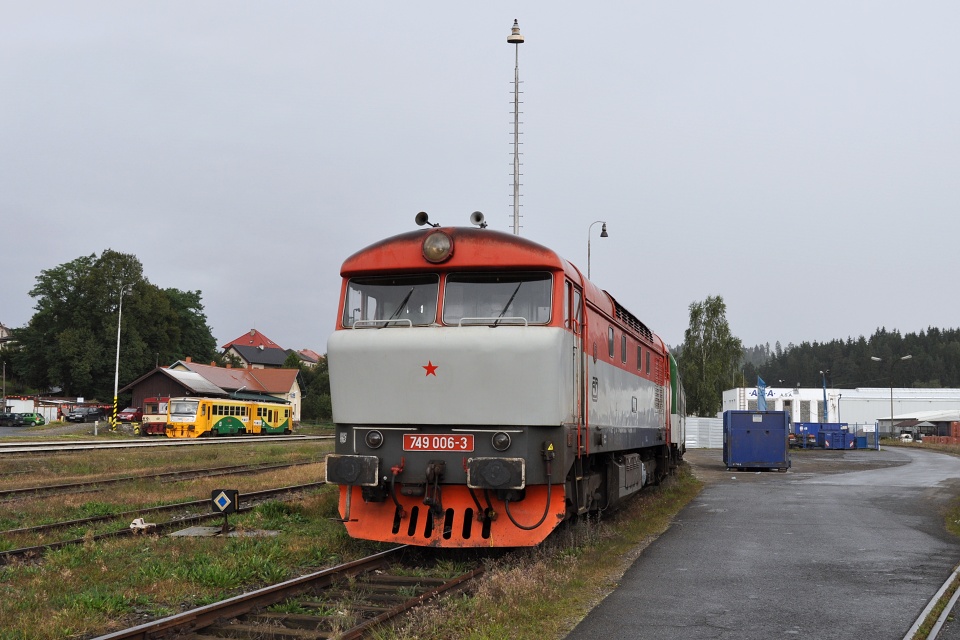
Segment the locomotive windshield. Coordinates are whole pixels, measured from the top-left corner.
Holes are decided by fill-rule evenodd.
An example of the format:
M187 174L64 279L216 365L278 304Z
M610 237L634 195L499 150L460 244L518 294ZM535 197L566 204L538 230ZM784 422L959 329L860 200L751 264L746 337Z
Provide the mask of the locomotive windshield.
M181 400L179 401L173 401L169 403L171 415L186 416L196 416L199 401L187 401Z
M394 326L427 325L436 322L436 313L439 283L439 276L434 274L382 277L366 277L352 278L348 284L342 322L344 327L363 326L373 327Z
M443 320L445 324L469 324L473 323L490 324L513 324L524 321L530 324L547 324L550 320L552 279L551 274L542 272L522 272L518 273L455 273L447 276L444 295Z

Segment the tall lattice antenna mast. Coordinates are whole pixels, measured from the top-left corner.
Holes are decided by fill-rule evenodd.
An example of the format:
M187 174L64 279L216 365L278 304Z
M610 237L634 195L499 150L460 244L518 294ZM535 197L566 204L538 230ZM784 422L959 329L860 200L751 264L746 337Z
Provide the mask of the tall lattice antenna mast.
M520 33L518 22L515 18L511 34L507 39L507 42L515 45L515 60L514 101L513 157L513 234L519 235L520 224L519 201L520 176L519 127L519 93L519 44L524 43L524 38Z

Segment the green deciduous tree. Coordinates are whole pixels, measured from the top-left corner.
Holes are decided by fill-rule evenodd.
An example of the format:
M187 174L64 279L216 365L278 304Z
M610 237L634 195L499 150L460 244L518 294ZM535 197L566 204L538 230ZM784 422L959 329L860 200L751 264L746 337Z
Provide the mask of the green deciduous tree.
M163 290L177 316L179 329L178 353L160 353L160 361L174 361L189 356L201 362L209 362L217 352L217 344L210 328L206 323L206 319L201 301L201 291L182 291L172 288Z
M301 421L306 422L328 422L332 420L332 409L329 374L326 357L321 357L316 365L310 366L303 362L295 351L290 351L283 364L283 368L296 368L300 370L299 378L301 385L302 402L301 407Z
M684 343L681 347L678 362L687 397L687 408L690 415L713 416L722 409L722 392L729 384L743 357L742 341L732 335L725 316L726 306L721 296L709 296L702 302L695 302L690 305L689 326L685 333Z
M329 422L332 418L332 408L330 392L330 384L327 360L324 356L315 367L302 367L305 387L302 408L302 418L306 421Z
M42 390L59 387L64 395L104 399L112 398L116 351L118 308L123 294L119 379L122 386L150 370L159 362L170 362L188 355L199 361L209 361L215 353L216 343L206 322L199 291L161 290L143 276L142 265L135 256L107 250L99 256L92 254L41 272L29 294L36 300L35 313L26 326L12 331L19 347L11 355L19 375L31 387Z
M296 352L292 350L290 350L282 366L283 368L287 368L300 369L302 374L304 368L306 368L302 366L302 361Z

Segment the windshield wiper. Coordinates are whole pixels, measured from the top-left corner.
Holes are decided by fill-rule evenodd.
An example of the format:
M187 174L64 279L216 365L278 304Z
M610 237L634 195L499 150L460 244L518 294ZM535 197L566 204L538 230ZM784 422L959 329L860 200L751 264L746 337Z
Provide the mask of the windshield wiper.
M500 320L504 315L512 303L519 290L523 283L522 280L514 290L500 314L498 316L494 326L498 326Z
M410 290L406 295L399 305L395 312L388 319L384 326L387 326L392 321L396 320L405 307L415 289L413 286Z

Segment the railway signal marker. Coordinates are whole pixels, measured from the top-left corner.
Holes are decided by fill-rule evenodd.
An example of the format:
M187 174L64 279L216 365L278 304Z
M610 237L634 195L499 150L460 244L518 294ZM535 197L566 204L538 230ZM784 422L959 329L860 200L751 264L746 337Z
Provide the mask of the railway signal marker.
M214 510L223 513L224 519L222 529L222 534L226 536L229 532L228 514L236 512L239 500L239 491L230 489L214 489L211 494L211 499Z

